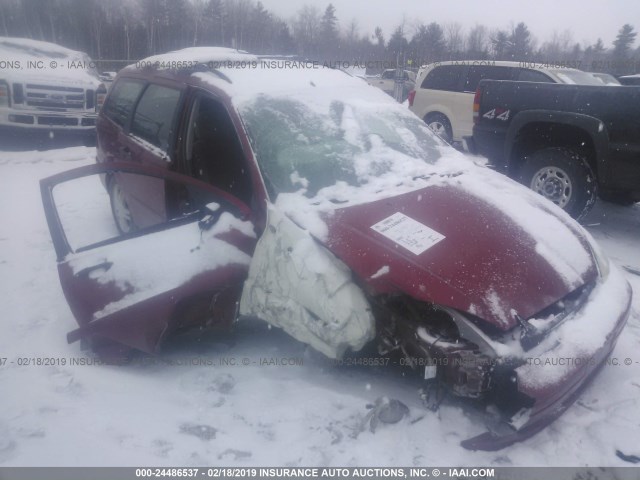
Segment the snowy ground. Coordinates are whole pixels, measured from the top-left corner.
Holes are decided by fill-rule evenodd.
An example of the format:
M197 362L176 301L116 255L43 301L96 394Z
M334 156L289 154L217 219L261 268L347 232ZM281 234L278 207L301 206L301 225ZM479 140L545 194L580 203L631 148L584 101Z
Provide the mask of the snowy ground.
M449 401L436 413L425 412L416 393L418 383L394 368L337 368L280 332L257 323L242 324L229 338L187 337L173 343L164 355L150 363L125 366L69 366L70 358L92 358L76 344L68 345L64 335L76 325L59 286L53 251L40 200L38 180L51 174L93 162L94 148L78 147L40 152L0 152L0 303L3 313L0 328L0 357L8 360L0 369L0 466L217 465L355 466L359 465L630 466L615 455L616 450L640 457L640 321L637 314L629 321L614 352L621 365L606 367L574 406L557 421L535 437L495 453L465 451L458 442L485 430L478 417ZM584 222L615 263L640 269L640 203L629 209L600 203ZM400 399L410 407L410 416L397 424L358 433L368 403L383 395ZM67 358L66 366L18 366L18 359L36 357ZM260 359L303 359L303 366L259 366ZM640 276L627 274L636 294L633 307L640 312ZM193 358L217 364L213 366L176 365ZM220 359L250 362L248 366L219 366ZM623 359L631 358L634 363L625 367Z

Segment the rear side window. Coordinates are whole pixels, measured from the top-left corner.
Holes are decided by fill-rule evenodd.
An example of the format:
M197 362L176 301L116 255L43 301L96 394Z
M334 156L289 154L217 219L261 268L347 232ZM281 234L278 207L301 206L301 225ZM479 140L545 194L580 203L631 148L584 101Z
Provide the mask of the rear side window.
M459 91L462 75L466 67L462 65L450 65L446 66L436 67L428 73L421 86L421 88L427 89L451 91Z
M555 83L550 77L543 73L535 70L527 69L521 69L519 73L518 81L536 82Z
M168 148L172 134L172 130L175 114L181 93L178 89L171 88L152 84L144 92L139 102L135 112L131 128L131 133L151 143L166 152Z
M485 79L498 80L513 80L517 70L512 67L492 66L470 66L463 91L470 92L475 92L481 80Z
M144 86L143 82L122 79L114 85L110 94L108 100L102 110L107 117L122 127L124 127Z

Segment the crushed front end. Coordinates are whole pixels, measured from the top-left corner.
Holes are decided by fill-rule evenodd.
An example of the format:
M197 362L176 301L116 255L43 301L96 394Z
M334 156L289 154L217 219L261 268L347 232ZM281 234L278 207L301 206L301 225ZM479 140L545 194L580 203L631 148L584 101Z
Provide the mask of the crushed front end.
M381 353L398 352L406 359L404 363L423 370L425 379L431 387L436 386L457 397L477 399L485 409L487 432L462 442L463 447L474 450L497 450L532 436L561 415L575 400L606 362L628 318L631 307L631 288L617 268L612 268L594 281L584 285L534 316L526 319L518 318L518 325L507 333L492 330L472 315L402 297L390 297L382 300L382 317L386 320L379 325ZM428 407L435 408L442 398L432 392L426 399Z

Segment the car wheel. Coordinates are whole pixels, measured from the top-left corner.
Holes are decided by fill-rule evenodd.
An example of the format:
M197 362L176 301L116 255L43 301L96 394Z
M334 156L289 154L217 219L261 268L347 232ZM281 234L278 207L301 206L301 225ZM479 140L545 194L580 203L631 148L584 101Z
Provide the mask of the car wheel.
M119 232L122 234L127 234L137 230L137 229L123 191L121 186L114 178L109 183L109 189L111 208L114 220Z
M539 150L527 157L520 171L518 180L522 183L562 208L574 218L579 219L588 213L595 203L597 192L597 185L596 178L585 156L568 148L552 147Z
M599 195L600 199L606 202L612 203L624 206L630 206L636 203L636 201L633 197L630 192L622 192L607 190L600 190Z
M438 113L430 114L424 119L429 128L435 133L448 143L451 143L453 139L452 136L452 128L449 119L445 115Z

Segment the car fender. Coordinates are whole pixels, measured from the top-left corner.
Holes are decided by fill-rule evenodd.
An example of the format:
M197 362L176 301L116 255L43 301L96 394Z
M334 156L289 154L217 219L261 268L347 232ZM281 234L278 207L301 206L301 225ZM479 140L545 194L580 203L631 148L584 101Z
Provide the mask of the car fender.
M350 269L309 234L277 209L270 207L268 213L268 224L256 247L242 295L239 310L240 315L258 317L277 327L281 328L296 339L309 345L331 358L339 358L349 349L357 351L375 337L375 322L369 303L360 287L354 283Z
M511 156L515 142L517 136L526 125L533 123L540 123L557 124L569 126L577 128L587 133L591 139L595 148L597 175L601 183L607 183L607 175L606 158L609 147L609 138L607 129L604 123L600 120L591 116L577 113L546 110L527 110L516 114L510 124L506 134L504 146L504 157L510 163Z

